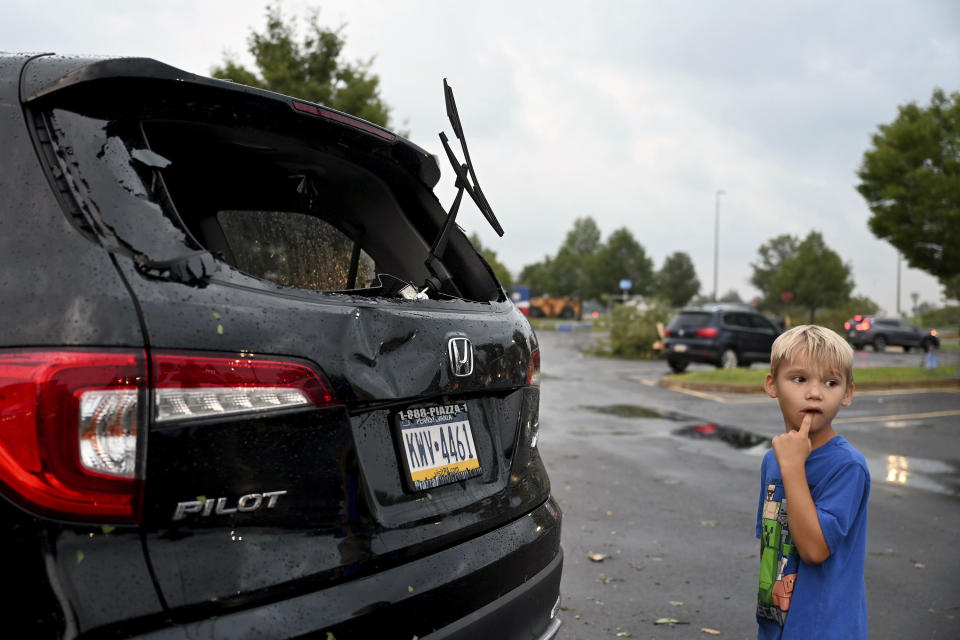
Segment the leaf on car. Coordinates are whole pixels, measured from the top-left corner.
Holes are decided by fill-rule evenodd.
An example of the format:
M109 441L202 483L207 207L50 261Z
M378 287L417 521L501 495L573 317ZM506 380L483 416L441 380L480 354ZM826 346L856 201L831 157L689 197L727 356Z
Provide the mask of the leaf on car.
M111 525L102 525L101 528L103 534L108 535L113 532L116 528L115 526Z
M586 555L593 562L597 562L597 563L601 562L607 558L608 556L602 553L597 553L591 552Z
M76 555L76 561L77 565L80 565L83 561L85 556L83 552L81 550L77 550Z

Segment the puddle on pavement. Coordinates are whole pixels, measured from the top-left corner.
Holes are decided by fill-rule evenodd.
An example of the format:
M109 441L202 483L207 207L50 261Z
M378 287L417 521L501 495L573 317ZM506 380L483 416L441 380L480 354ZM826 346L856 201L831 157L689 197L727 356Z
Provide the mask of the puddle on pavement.
M656 418L667 417L659 412L645 407L635 405L617 404L619 405L597 406L584 406L585 409L596 412L620 417L633 418Z
M960 496L960 471L955 465L937 460L896 455L889 455L884 457L868 459L872 482L906 486L951 496Z
M720 426L712 423L704 423L681 428L673 431L672 434L697 439L720 440L738 449L747 449L763 445L769 445L770 439L766 437L737 428Z

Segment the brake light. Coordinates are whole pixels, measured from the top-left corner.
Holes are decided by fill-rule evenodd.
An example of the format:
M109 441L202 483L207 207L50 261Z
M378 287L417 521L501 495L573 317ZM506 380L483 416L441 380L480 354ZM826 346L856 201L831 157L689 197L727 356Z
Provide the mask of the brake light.
M863 316L861 315L855 315L853 319L855 320L853 321L859 322L863 320Z
M664 334L663 332L664 338L665 338L670 336L671 334L670 329L664 329Z
M697 329L696 335L697 337L706 338L712 338L717 336L719 332L718 329L710 327L705 328Z
M930 330L930 334L932 337L936 337L937 335L937 331L935 330Z
M535 349L531 354L528 364L528 369L526 379L526 384L529 386L539 387L541 379L541 372L540 374L541 364L540 353L539 349Z
M137 476L137 444L142 419L138 401L145 389L144 357L142 352L41 352L0 352L0 484L9 497L34 510L60 518L104 522L134 522L139 517L142 483Z
M864 318L862 322L857 323L854 328L858 331L866 331L871 328L871 324L869 318Z
M304 102L293 100L292 103L293 108L301 112L320 117L342 124L349 126L392 142L396 140L395 135L373 124L361 119L329 109Z
M13 351L0 353L0 491L32 511L67 520L134 523L140 520L144 472L139 462L146 421L144 402L148 388L144 353L140 351ZM306 363L292 360L275 360L202 354L165 352L154 354L151 361L155 414L157 422L193 418L205 418L310 406L325 407L339 402L327 378Z
M845 321L843 327L844 325L844 329L849 331L851 329L851 325L849 321Z

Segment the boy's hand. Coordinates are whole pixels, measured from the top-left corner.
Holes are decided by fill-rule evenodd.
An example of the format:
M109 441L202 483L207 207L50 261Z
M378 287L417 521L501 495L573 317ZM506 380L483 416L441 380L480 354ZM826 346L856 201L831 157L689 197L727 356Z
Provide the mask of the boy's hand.
M813 413L806 413L798 430L784 433L773 438L772 445L775 455L781 470L790 467L803 467L812 447L809 434L813 419Z

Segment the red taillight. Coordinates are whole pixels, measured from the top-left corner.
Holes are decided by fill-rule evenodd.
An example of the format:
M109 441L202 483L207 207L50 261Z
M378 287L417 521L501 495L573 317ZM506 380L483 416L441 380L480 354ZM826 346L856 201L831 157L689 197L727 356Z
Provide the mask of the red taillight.
M534 386L539 387L541 378L540 370L541 366L540 351L537 349L532 352L528 365L528 369L526 379L526 384L529 386Z
M871 328L871 324L869 318L864 318L862 322L857 323L854 328L858 331L866 331Z
M139 453L147 419L143 410L145 394L152 390L157 421L205 418L337 404L337 399L328 380L306 363L298 361L184 353L158 353L152 357L153 383L148 390L143 351L9 351L0 353L0 490L30 510L64 520L135 523L140 519L143 479Z
M698 329L696 333L697 337L706 338L712 338L717 336L719 332L716 328L708 327L704 328Z
M670 329L664 329L664 331L663 335L665 338L670 336L671 334Z
M860 322L862 319L863 321L863 316L859 315L855 315L853 319L855 320L853 321Z
M845 330L848 330L848 332L851 328L851 324L849 321L845 321L843 327L844 325Z
M38 512L66 519L103 522L134 522L140 514L141 483L135 473L137 465L137 439L142 419L138 401L146 387L143 352L42 352L0 352L0 481L11 498Z

